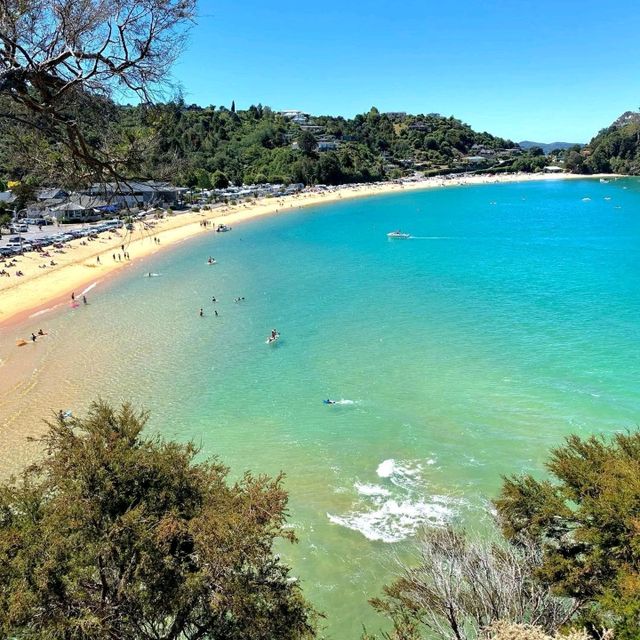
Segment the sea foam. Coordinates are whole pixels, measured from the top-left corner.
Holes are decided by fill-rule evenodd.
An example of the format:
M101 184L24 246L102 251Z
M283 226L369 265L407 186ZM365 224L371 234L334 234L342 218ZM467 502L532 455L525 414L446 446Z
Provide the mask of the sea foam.
M390 543L397 542L415 534L419 527L425 525L442 526L454 516L454 500L440 495L424 496L427 490L422 475L425 465L432 465L436 462L433 457L424 461L401 461L391 458L382 461L377 467L376 474L382 481L378 484L355 481L354 487L358 495L358 501L352 510L345 514L326 514L330 522L359 532L368 539Z

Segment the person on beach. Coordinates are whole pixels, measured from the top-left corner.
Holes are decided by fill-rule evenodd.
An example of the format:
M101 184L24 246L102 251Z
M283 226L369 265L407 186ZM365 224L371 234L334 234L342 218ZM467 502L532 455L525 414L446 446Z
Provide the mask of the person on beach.
M203 317L204 315L203 307L202 309L201 307L199 313L200 317Z
M97 256L96 258L97 264L101 264L100 257L101 256Z
M35 343L37 339L36 335L33 332L31 335L31 341Z
M71 296L71 300L74 301L75 301L75 292L72 292Z
M87 299L85 295L82 296L83 302L86 306L88 303Z

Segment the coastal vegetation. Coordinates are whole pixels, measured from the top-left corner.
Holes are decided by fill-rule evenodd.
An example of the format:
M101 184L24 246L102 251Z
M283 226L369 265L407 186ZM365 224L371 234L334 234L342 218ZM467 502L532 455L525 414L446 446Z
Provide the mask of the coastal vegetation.
M248 473L232 484L227 477L228 469L214 459L196 462L197 450L192 444L183 445L141 435L148 417L126 405L116 409L98 401L83 419L57 418L43 439L45 457L24 471L16 483L0 487L0 636L15 638L45 638L165 640L212 638L229 640L296 639L314 637L314 613L289 570L274 552L275 541L294 541L293 533L285 526L287 498L281 478L255 477Z
M572 172L588 174L595 173L615 173L633 175L640 175L640 113L634 112L626 112L608 127L599 132L584 149L573 147L565 152L564 157L566 168Z

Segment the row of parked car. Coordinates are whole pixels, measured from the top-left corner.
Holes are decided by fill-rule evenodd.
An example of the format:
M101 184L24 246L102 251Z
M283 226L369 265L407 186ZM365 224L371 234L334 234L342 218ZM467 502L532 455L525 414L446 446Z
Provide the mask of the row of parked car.
M94 236L99 233L122 227L124 223L120 220L114 220L102 221L98 224L83 228L35 238L26 239L20 236L14 236L9 239L9 242L0 248L0 257L7 257L50 246L61 248L65 242L85 237ZM17 232L26 232L21 230Z

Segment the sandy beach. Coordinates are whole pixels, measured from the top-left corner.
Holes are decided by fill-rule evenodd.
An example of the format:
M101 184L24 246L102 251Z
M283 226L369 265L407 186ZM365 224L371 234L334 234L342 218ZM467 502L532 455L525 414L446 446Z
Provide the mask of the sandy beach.
M8 268L11 277L0 277L0 328L25 319L35 312L70 301L72 293L79 296L88 288L120 270L125 269L151 255L200 234L214 232L212 226L223 222L230 226L251 219L348 199L415 190L456 186L539 180L585 179L585 176L570 174L509 174L497 176L468 176L449 178L436 177L414 182L391 182L360 185L348 185L323 191L309 190L288 197L259 199L252 202L176 214L146 223L137 222L133 231L103 232L93 241L74 240L66 244L63 250L50 249L51 258L44 258L39 252L30 252L15 258L15 265ZM122 246L130 259L117 260L117 255L123 253ZM52 258L56 266L49 266ZM213 224L202 225L205 220ZM22 276L14 275L21 270Z

